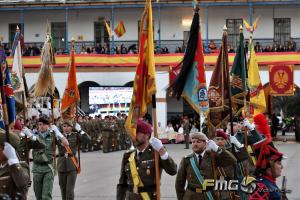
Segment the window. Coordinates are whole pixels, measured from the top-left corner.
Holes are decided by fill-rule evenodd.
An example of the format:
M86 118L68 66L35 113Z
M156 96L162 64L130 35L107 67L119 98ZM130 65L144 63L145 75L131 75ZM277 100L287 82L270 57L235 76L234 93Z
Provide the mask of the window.
M66 44L66 22L53 22L55 23L51 23L51 33L53 40L53 45L56 51L60 49L63 50L65 50Z
M238 47L239 39L239 31L241 24L243 27L243 23L242 19L226 19L226 23L228 36L228 46L229 48L229 44L231 48L236 49L237 45Z
M284 43L290 40L291 32L291 19L289 18L274 18L274 42L276 42L278 44L284 45Z
M24 24L15 23L13 24L9 24L9 46L10 48L12 44L15 36L17 25L21 31L21 32L23 35L24 37Z
M106 29L105 25L104 20L103 18L100 18L99 21L94 23L94 42L95 40L96 44L100 44L102 47L105 43L109 43L109 36ZM107 21L107 23L110 27L110 21Z

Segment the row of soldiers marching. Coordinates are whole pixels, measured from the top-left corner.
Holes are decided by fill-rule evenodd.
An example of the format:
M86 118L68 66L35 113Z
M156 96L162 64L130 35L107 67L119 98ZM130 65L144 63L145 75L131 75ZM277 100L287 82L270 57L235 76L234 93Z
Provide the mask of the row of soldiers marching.
M225 25L222 40L222 44L208 89L206 89L205 66L202 41L201 37L198 2L194 1L194 15L189 34L189 38L185 54L181 62L172 70L176 71L177 77L168 88L169 95L179 98L183 97L197 113L205 115L207 122L208 130L207 134L200 132L190 134L193 152L182 159L178 167L162 143L157 137L156 106L155 95L156 91L153 49L152 14L151 1L147 0L144 12L141 20L140 47L140 58L134 81L134 92L125 126L135 144L136 148L125 153L122 160L120 177L117 186L117 200L160 200L160 179L162 170L172 176L176 175L175 187L178 200L202 200L227 199L275 200L286 199L285 190L280 190L276 184L276 179L281 175L283 154L277 150L273 143L266 118L262 113L266 112L266 106L253 45L253 32L257 26L257 20L251 25L244 20L246 29L250 31L249 67L244 43L243 27L240 28L240 42L230 74L227 43L227 29ZM145 121L140 120L146 113L149 105L152 105L153 121L153 127ZM238 118L242 117L242 120L234 120L234 116ZM254 124L249 121L254 120Z

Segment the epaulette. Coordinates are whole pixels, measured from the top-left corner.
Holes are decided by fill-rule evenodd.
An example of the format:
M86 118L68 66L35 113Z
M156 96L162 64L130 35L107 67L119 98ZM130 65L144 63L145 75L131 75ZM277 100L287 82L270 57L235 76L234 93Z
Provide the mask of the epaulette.
M135 149L137 148L132 148L134 149L128 149L126 152L126 154L129 154L137 150Z
M192 154L186 155L185 158L189 158L193 157L193 152Z

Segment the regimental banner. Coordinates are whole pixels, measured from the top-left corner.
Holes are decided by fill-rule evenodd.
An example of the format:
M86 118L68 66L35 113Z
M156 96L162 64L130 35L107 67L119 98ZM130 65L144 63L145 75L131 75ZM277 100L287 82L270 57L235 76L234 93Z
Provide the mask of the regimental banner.
M270 85L271 90L270 93L275 96L287 96L294 95L294 66L292 65L270 65L269 69Z

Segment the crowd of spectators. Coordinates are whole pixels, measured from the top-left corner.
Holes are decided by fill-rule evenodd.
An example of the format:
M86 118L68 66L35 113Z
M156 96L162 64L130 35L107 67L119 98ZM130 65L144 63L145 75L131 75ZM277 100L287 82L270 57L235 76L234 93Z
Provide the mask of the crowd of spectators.
M296 42L291 39L288 41L284 42L284 45L275 42L271 45L262 46L259 41L255 42L255 52L288 52L297 51ZM97 44L96 43L96 46L83 45L78 48L76 46L76 53L85 54L111 54L111 49L108 43L103 45ZM137 44L132 44L127 46L123 44L120 45L116 44L113 50L114 54L138 54L138 49ZM28 44L24 52L24 56L40 56L42 48L42 44ZM178 46L171 52L167 46L162 47L156 46L154 49L154 53L157 54L181 53L184 53L186 47L184 46ZM218 53L220 48L221 47L216 45L214 40L210 40L208 48L204 47L205 53ZM56 55L69 54L64 48L54 49ZM6 55L10 57L12 49L11 51L8 44L4 44L3 46L5 50ZM228 53L235 53L236 48L229 44L228 45ZM245 46L247 52L249 44L246 40Z

